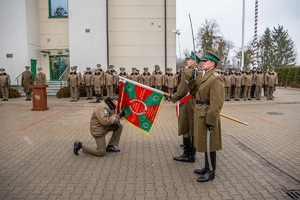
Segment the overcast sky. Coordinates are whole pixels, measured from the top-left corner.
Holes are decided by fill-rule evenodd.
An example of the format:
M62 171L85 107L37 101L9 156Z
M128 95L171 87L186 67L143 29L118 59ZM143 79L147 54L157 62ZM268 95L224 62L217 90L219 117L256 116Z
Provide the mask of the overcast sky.
M220 27L221 34L228 40L233 41L236 50L242 46L242 16L243 0L176 0L177 5L176 12L177 17L176 28L180 30L181 33L179 37L181 52L181 56L184 57L183 50L186 48L193 51L193 44L188 13L191 15L194 33L196 35L200 26L204 23L206 19L212 19L216 20ZM297 64L300 65L300 0L258 0L258 37L262 36L266 28L268 27L272 30L279 25L283 26L293 41L298 55L297 60ZM256 0L245 0L245 40L244 44L246 45L253 39L254 33L255 1ZM179 56L178 40L177 42L177 55Z

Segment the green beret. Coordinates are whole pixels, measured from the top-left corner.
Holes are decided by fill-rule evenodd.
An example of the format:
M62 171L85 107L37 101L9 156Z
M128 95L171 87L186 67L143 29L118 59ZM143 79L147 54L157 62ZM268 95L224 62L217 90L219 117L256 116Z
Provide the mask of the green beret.
M209 60L213 61L217 63L220 61L220 58L214 54L210 52L206 52L205 56L200 60L203 61Z
M189 57L187 58L192 59L194 60L198 63L201 61L199 57L192 51Z

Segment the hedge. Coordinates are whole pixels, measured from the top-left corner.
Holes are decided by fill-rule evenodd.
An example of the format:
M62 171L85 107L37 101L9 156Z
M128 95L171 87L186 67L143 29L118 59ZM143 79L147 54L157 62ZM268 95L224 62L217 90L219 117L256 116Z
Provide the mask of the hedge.
M278 84L279 86L292 87L300 87L300 67L279 67L281 68L276 68L275 70L277 74L278 78Z

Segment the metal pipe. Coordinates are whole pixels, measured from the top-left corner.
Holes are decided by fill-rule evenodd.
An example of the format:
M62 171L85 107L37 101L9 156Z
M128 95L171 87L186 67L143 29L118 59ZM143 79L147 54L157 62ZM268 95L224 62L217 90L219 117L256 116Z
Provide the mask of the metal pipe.
M241 69L245 68L244 67L244 36L245 20L245 0L243 0L243 4L242 19L242 51L241 49L242 56L241 65Z
M167 71L167 2L168 1L164 0L164 29L165 45L165 71Z

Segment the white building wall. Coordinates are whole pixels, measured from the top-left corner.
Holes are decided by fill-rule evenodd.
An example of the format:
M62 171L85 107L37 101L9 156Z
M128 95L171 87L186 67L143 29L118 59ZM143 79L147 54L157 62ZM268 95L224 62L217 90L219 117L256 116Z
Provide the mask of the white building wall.
M97 63L103 66L102 68L106 69L107 63L107 51L106 12L106 0L91 0L87 1L77 0L69 1L69 29L70 65L72 66L77 65L80 71L84 71L87 66L95 68ZM89 29L90 31L88 34L85 29Z
M16 84L15 79L20 74L25 70L25 66L30 64L28 57L27 33L26 20L26 11L25 0L0 0L0 37L1 41L0 48L0 67L5 68L7 73L9 74L11 78L12 84ZM6 58L6 54L13 54L13 58Z

